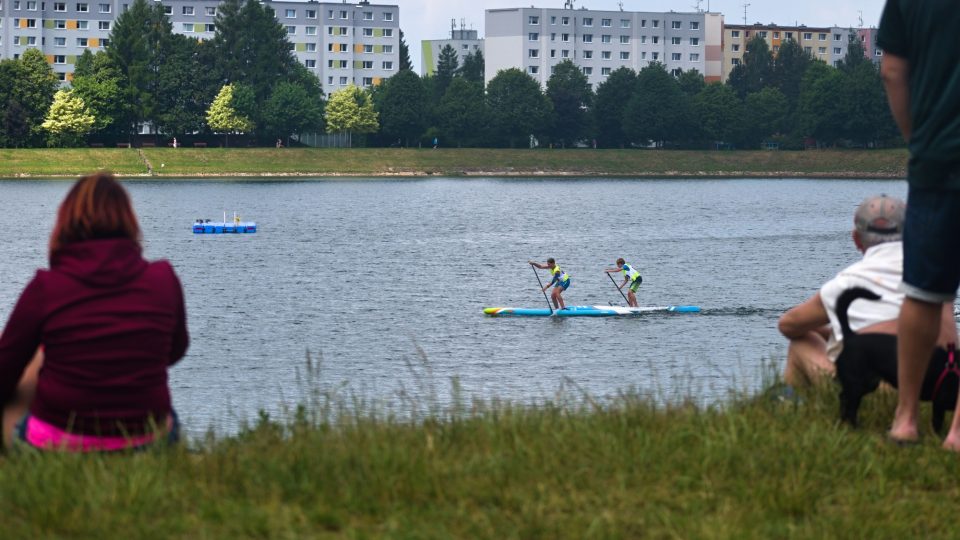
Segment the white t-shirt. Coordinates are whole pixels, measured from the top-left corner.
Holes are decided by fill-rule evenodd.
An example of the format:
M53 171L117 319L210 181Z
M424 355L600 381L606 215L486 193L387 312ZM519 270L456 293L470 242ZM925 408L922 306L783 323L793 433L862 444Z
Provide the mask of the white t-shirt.
M874 246L866 250L862 259L843 270L836 276L821 287L820 296L828 315L832 332L827 344L827 356L833 362L842 350L842 336L841 329L835 310L839 294L852 287L863 287L880 296L880 300L859 299L851 304L848 310L848 315L851 329L855 331L880 322L897 319L905 296L898 288L902 280L903 256L902 242L889 242Z

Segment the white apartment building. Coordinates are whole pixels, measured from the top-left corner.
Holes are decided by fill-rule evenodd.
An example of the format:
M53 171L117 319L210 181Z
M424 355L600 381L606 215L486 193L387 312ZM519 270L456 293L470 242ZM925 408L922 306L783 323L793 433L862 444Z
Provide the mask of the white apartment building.
M452 29L450 39L425 40L421 41L421 76L432 75L436 69L440 53L446 45L450 45L457 53L458 65L462 66L465 57L469 54L475 54L484 50L484 40L478 37L478 31L470 29Z
M723 17L720 13L706 13L599 11L585 9L531 8L486 9L485 22L485 78L488 83L501 69L520 68L545 86L555 65L567 59L571 60L582 69L592 87L596 88L614 70L624 66L638 71L653 61L664 63L670 72L697 70L710 82L721 81Z

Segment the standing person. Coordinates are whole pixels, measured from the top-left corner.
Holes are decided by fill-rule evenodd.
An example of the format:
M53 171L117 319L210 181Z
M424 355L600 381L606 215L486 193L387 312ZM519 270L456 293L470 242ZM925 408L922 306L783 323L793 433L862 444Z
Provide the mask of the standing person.
M551 271L552 279L550 283L543 287L542 291L545 292L547 288L554 287L551 293L551 298L555 307L559 309L565 309L565 304L561 294L570 286L570 276L560 268L556 263L554 258L548 258L545 265L532 261L528 261L530 265L540 269L547 269Z
M642 282L642 278L639 272L630 265L626 263L623 258L618 258L616 262L616 267L605 269L606 274L614 273L619 271L623 273L624 279L623 283L618 286L621 291L629 281L630 285L627 295L629 307L637 307L638 305L635 293L637 292Z
M913 441L918 439L919 398L923 377L938 334L945 325L956 325L952 317L942 317L944 303L952 306L960 281L960 249L956 246L960 232L960 49L956 41L960 31L960 11L953 0L888 0L883 12L877 40L884 52L881 72L892 114L910 150L908 173L908 203L904 234L904 261L903 290L906 295L899 318L898 361L899 399L889 436L894 440ZM960 408L959 404L943 447L960 452Z
M50 270L39 270L20 296L0 339L0 403L3 407L3 441L6 448L13 444L78 452L109 451L148 446L160 440L175 441L179 430L168 387L168 368L183 357L189 343L182 287L170 264L165 261L147 262L142 256L140 228L125 189L107 172L80 178L60 205L49 245Z

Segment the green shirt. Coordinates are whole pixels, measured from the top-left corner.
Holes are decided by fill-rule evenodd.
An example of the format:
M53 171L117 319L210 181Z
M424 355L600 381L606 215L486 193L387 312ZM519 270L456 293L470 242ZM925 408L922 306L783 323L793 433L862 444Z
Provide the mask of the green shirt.
M911 185L922 187L943 187L960 190L960 175L949 174L960 169L960 6L956 0L887 0L882 16L877 41L885 53L907 59L910 70L909 78L912 130L909 146L911 156L908 175Z

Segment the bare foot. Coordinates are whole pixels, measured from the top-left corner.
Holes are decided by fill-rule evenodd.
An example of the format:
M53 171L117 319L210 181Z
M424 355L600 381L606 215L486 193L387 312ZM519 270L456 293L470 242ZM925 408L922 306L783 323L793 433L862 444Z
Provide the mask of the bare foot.
M960 434L950 433L944 441L941 447L946 450L954 452L960 452Z

